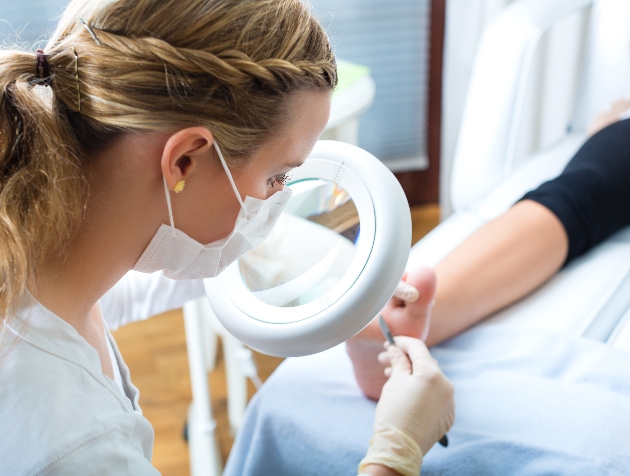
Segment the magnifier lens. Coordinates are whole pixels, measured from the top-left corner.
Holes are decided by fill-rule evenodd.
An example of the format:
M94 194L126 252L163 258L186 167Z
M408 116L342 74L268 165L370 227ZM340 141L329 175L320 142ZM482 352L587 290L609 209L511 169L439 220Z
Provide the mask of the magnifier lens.
M360 234L360 223L358 211L350 195L335 183L320 179L307 179L290 184L293 194L285 210L267 240L259 247L249 252L239 259L240 274L246 286L259 301L278 307L292 307L304 305L325 295L347 272L353 260Z

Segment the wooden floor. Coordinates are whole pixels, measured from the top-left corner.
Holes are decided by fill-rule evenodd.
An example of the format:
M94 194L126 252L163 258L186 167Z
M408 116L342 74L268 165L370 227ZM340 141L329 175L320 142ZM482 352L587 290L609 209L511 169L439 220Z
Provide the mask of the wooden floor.
M155 432L153 463L164 476L189 474L188 449L183 436L183 430L191 395L183 317L180 309L153 317L146 321L131 324L114 332L114 336L130 370L134 382L141 392L140 404L146 417L153 425ZM209 376L213 412L217 422L217 428L222 456L225 463L232 444L227 417L225 374L220 351L216 368ZM414 244L439 223L439 209L436 204L412 208L413 238ZM255 354L255 359L263 382L283 359ZM250 398L255 388L250 384Z

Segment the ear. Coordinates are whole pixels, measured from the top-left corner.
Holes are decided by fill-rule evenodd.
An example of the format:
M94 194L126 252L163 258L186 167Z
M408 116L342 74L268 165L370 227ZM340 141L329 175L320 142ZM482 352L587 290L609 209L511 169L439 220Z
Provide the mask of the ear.
M213 135L207 128L201 127L191 127L179 131L171 136L165 144L161 159L161 168L169 190L173 190L175 184L181 180L186 180L196 169L199 160L207 159L207 155L213 144Z

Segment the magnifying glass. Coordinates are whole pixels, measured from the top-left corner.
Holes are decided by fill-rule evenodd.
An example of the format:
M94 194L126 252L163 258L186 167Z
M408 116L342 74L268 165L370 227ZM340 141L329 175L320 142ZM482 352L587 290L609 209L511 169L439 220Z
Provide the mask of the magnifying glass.
M288 186L293 189L293 195L269 237L261 246L247 253L229 267L217 278L204 280L206 293L217 317L230 333L250 347L262 353L284 357L313 354L340 344L360 331L381 311L393 294L405 268L411 243L411 221L408 202L400 185L392 173L374 156L355 146L337 141L319 141L304 164L292 172Z

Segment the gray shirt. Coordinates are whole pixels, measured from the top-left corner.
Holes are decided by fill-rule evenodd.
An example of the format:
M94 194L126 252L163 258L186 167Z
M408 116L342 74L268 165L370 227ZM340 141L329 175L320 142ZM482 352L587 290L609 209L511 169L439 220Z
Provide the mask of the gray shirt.
M0 334L0 475L115 475L119 474L150 475L160 474L151 464L153 440L153 429L140 410L138 389L131 383L129 371L108 329L180 306L186 301L203 295L202 281L170 281L159 273L152 275L129 273L101 301L106 331L122 381L123 392L113 380L103 374L98 353L72 326L35 301L22 307L17 314L8 319Z

